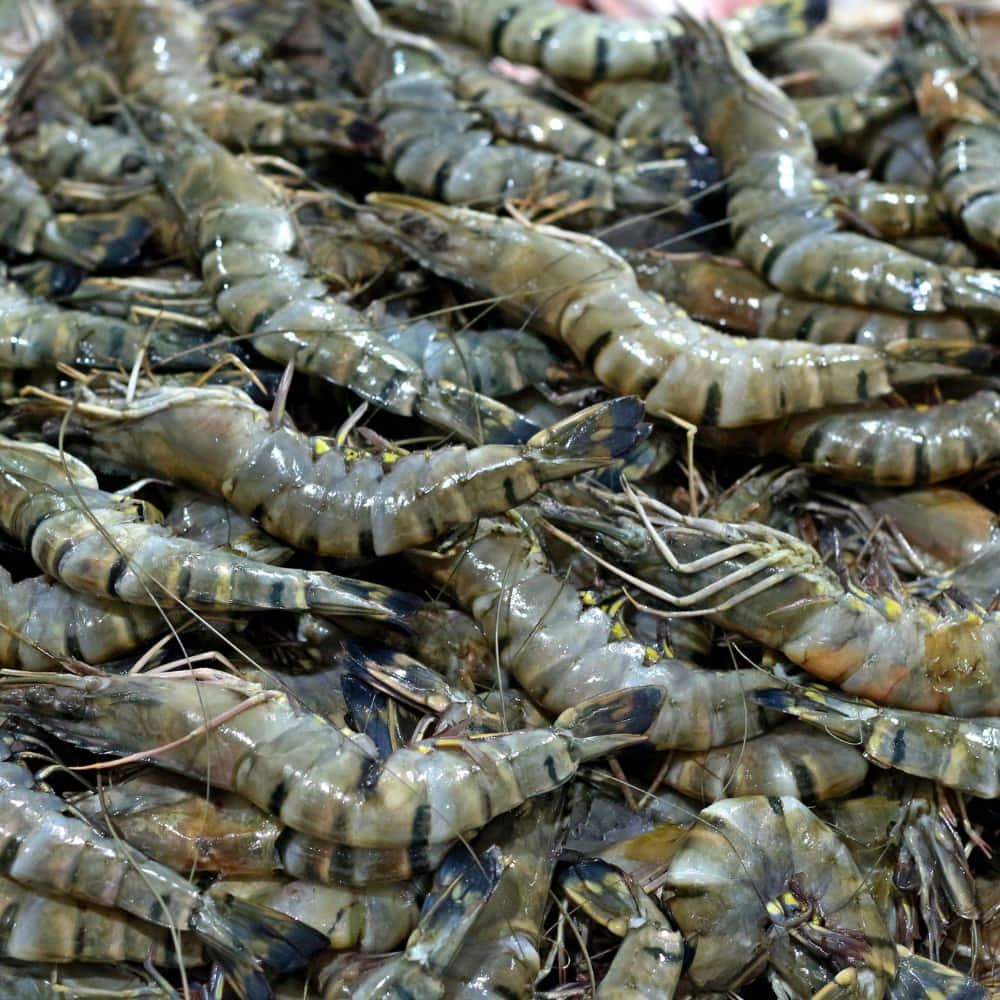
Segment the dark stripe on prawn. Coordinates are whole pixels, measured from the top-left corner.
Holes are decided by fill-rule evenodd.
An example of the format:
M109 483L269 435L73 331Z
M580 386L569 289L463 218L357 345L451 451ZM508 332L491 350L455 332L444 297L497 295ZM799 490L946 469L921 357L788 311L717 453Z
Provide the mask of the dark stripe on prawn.
M429 870L430 864L428 851L431 822L430 805L425 803L416 807L411 827L411 834L407 849L407 855L412 873L417 873Z
M503 42L503 35L507 26L516 15L520 9L517 4L507 8L499 14L495 20L490 35L489 43L492 53L496 55L500 54Z

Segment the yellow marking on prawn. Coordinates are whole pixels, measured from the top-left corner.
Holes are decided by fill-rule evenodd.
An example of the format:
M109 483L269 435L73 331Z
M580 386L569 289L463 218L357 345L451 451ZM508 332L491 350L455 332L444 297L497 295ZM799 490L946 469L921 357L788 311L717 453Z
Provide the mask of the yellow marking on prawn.
M625 626L622 622L616 620L612 625L609 631L610 636L617 639L626 639L631 637L629 630Z
M619 615L623 607L628 601L627 595L621 595L621 596L609 602L606 606L606 611L609 616Z
M795 909L800 907L800 901L797 896L789 890L786 890L777 897L781 902L782 907L786 909Z
M863 614L869 605L869 601L860 596L856 593L849 591L846 595L846 601L849 608L853 611L859 614Z
M903 613L903 607L898 601L890 597L883 599L882 608L884 613L887 618L894 620L900 618Z
M316 437L313 449L313 455L314 459L323 455L332 450L330 445L325 438Z

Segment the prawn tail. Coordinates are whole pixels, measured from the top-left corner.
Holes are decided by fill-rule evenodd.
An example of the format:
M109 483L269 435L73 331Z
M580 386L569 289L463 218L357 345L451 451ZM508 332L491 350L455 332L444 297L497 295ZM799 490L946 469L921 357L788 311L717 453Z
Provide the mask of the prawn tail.
M425 899L419 923L407 942L407 953L422 956L430 968L443 969L449 964L463 944L468 933L482 909L496 890L507 863L499 848L494 846L481 854L470 859L440 892L433 892Z
M307 966L312 956L330 945L327 936L303 923L273 910L227 895L208 899L192 918L192 929L242 1000L271 1000L272 992L262 966L280 976Z
M348 615L383 620L405 629L405 621L424 605L424 601L417 596L388 587L338 577L337 585L329 588L322 586L319 593L310 594L310 606L316 613L334 615Z
M776 688L766 688L753 692L753 698L759 705L786 713L804 721L826 728L831 734L848 738L857 737L859 725L863 722L867 706L847 701L818 686L805 685L793 691Z
M532 462L539 480L546 481L573 475L579 472L609 464L613 459L627 452L649 434L650 426L640 423L644 414L643 403L636 397L627 395L585 409L534 435L525 446L532 451Z
M633 918L638 916L638 906L629 888L629 884L619 871L605 861L595 858L584 858L573 863L560 877L560 886L565 894L589 916L620 936L624 936L631 927Z
M76 216L59 216L51 226L47 226L36 243L39 252L56 251L61 258L69 247L71 261L86 267L120 267L129 263L138 255L143 244L153 230L149 220L141 216L118 211L118 213L98 213Z
M665 696L663 688L655 686L643 686L601 694L563 712L555 721L554 727L568 732L574 739L578 760L584 761L603 756L644 741L647 733L654 723L662 706Z

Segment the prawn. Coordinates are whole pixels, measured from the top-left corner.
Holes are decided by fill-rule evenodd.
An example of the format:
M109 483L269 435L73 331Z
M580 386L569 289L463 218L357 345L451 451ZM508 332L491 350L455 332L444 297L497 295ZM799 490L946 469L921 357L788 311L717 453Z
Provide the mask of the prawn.
M294 253L298 240L293 216L256 171L188 124L175 125L162 116L156 120L163 130L156 167L159 177L194 234L206 286L224 320L263 355L282 364L294 362L297 369L347 387L378 406L403 416L416 415L456 433L465 441L524 441L538 430L508 407L448 382L430 382L412 360L386 343L357 310L331 297L325 284L307 276L308 262Z
M0 681L0 704L15 715L41 723L68 740L98 750L150 755L162 766L240 793L298 831L331 843L370 848L406 849L415 866L425 850L453 841L534 796L553 790L573 777L580 763L639 742L663 694L649 687L597 698L577 709L568 729L557 719L553 728L453 739L420 740L380 760L368 739L346 733L313 715L295 708L285 696L213 671L199 676L96 675L85 677L7 673ZM206 717L213 723L206 733Z
M496 889L473 922L463 948L457 952L442 973L449 1000L504 1000L530 996L540 971L539 945L542 935L542 921L549 898L551 882L565 831L561 821L564 796L561 790L528 801L515 812L492 821L479 835L475 846L479 851L487 844L501 844L503 868ZM456 854L464 865L469 864L464 847L459 847L443 863L435 880L446 883L451 879ZM434 905L433 893L429 904Z
M164 928L143 924L124 913L40 893L23 887L5 876L0 875L0 909L10 920L9 931L0 940L0 956L26 961L52 963L89 962L116 963L129 961L139 963L148 960L163 965L202 965L205 958L197 939L189 935L182 936L180 955L175 951L170 933Z
M664 782L678 791L702 801L712 802L722 798L751 795L790 795L805 801L842 796L861 785L867 776L868 767L860 752L853 746L800 726L786 723L739 744L734 744L705 751L672 753L663 773ZM762 691L765 706L773 708Z
M299 108L271 103L214 84L209 61L217 40L203 13L179 0L129 0L116 5L113 31L125 92L140 95L166 110L187 116L217 141L238 147L272 148L290 144L302 146L354 149L367 147L378 137L377 127L356 115L338 116L336 107L326 102L306 102Z
M896 69L892 68L881 73L872 80L865 81L849 90L838 94L796 98L793 103L799 115L805 123L814 141L818 146L840 142L911 109L913 105L913 96Z
M791 690L773 689L753 695L770 708L789 713L861 748L867 757L882 767L892 768L986 798L1000 797L1000 719L987 717L961 718L889 707L846 697L820 685L806 684Z
M870 699L892 707L970 717L1000 711L999 617L986 611L949 605L938 615L919 602L869 594L855 585L843 583L812 547L793 536L758 523L733 524L684 516L647 496L638 501L644 526L622 527L622 536L633 549L627 560L640 565L643 578L632 581L648 589L650 579L660 584L653 591L658 598L763 642L818 679L838 684L846 694Z
M687 20L687 33L677 46L680 87L707 143L719 159L727 179L728 207L737 255L778 290L831 301L871 306L907 313L940 313L949 309L994 312L1000 307L1000 273L979 269L959 269L933 265L886 242L847 232L830 202L832 191L817 178L815 149L806 126L785 94L753 68L745 55L717 28Z
M834 305L780 292L765 282L753 270L732 260L699 254L670 254L646 250L626 253L641 289L656 292L690 312L695 318L732 332L779 340L802 339L817 343L856 343L883 349L901 340L921 339L972 344L978 340L979 329L975 320L961 314L907 315L841 304Z
M418 890L414 883L388 883L384 885L369 885L361 889L335 885L322 885L306 880L292 880L278 876L264 876L254 879L218 879L206 892L210 898L224 900L231 896L283 914L325 935L330 948L378 954L399 946L416 926L420 910L417 902Z
M798 39L791 39L764 53L761 60L769 76L786 78L785 90L794 95L801 93L816 96L836 96L853 90L876 79L886 68L887 62L885 58L874 53L862 42L836 37L820 32L815 32ZM801 80L801 85L792 85L793 80Z
M697 990L727 990L749 980L769 965L781 978L800 976L799 962L814 969L831 963L836 972L822 996L846 995L878 1000L898 969L894 942L855 862L834 832L796 798L752 796L721 800L703 810L670 863L663 892L670 913L695 955L685 973Z
M908 486L935 483L984 466L1000 456L1000 394L983 389L966 398L929 407L874 408L802 415L760 429L760 446L818 472L884 486Z
M477 65L461 68L455 78L455 93L460 98L471 102L488 116L490 126L494 133L509 141L548 150L573 160L585 162L614 171L624 166L627 160L625 149L618 143L548 103L531 97L525 87Z
M126 182L138 188L152 182L153 176L144 160L142 147L134 138L111 126L91 124L87 119L64 106L51 103L44 108L44 116L32 134L17 140L12 147L20 162L30 166L34 179L52 191L65 179L116 185Z
M314 883L368 886L374 883L397 883L434 868L448 851L450 845L430 846L425 853L410 855L406 849L353 848L307 836L286 827L239 794L214 792L211 802L204 797L204 785L164 772L141 773L106 789L74 799L74 805L94 823L103 827L110 817L119 836L150 857L180 872L203 871L253 880L269 877L276 867L290 877Z
M130 369L144 355L152 365L170 367L208 367L218 359L220 352L204 342L204 335L156 325L148 330L136 324L113 317L62 307L48 300L26 294L17 283L0 281L0 367L10 369L31 369L54 366L63 363L79 367Z
M0 567L0 665L36 670L54 669L67 660L98 664L126 655L145 643L156 639L169 627L160 609L142 607L95 595L77 592L44 577L30 577L14 583L9 572Z
M482 855L471 859L424 911L403 952L396 956L371 960L351 956L335 959L317 973L317 983L323 1000L442 1000L447 990L442 973L461 951L479 916L498 888L503 869L499 848L493 847Z
M766 718L748 709L747 693L772 682L767 676L752 670L709 671L699 669L689 662L658 655L623 633L601 608L584 604L575 588L555 572L529 533L516 523L483 520L473 538L438 556L420 551L409 556L431 579L449 589L477 620L485 634L496 637L500 665L509 670L528 694L548 712L571 712L580 701L613 690L654 685L663 692L663 702L644 735L654 746L697 750L743 740L764 730Z
M856 178L837 176L830 181L833 207L842 207L857 224L877 233L880 238L897 242L904 239L949 235L950 227L940 197L934 189L918 185L890 184L869 180L858 182Z
M680 151L689 151L688 155L700 154L705 160L704 177L718 181L718 167L698 137L686 113L677 87L672 83L647 80L602 82L588 88L586 94L589 116L613 134L620 144L634 158L663 158Z
M172 536L159 522L163 517L150 503L125 499L76 482L60 484L45 480L46 466L33 455L19 454L15 443L3 438L0 450L0 526L28 549L34 561L44 571L74 589L136 604L158 606L162 597L205 609L316 610L328 614L359 614L397 621L415 608L416 599L404 593L322 572L273 567ZM49 449L59 462L59 453Z
M342 448L335 439L309 437L287 426L275 426L270 414L240 392L222 387L176 388L165 386L141 391L132 402L113 400L77 404L68 415L69 426L87 431L93 454L224 498L237 509L258 519L266 531L305 551L341 557L383 555L424 543L452 528L514 506L529 498L546 482L605 465L646 436L640 402L628 396L590 407L533 436L525 445L456 446L432 452L380 457ZM211 428L211 433L191 434L190 427ZM52 397L52 404L61 407L66 403Z
M654 210L682 200L703 187L696 160L690 166L682 157L641 164L620 164L616 169L580 160L529 143L496 141L496 111L471 104L458 94L459 67L450 66L424 51L394 44L371 34L359 22L348 36L346 48L352 63L365 73L359 82L368 97L368 109L383 131L382 157L397 181L407 190L454 204L488 204L529 194L544 203L559 202L559 215L572 217L574 222L601 221L627 210ZM534 117L545 120L536 105ZM491 92L481 81L477 90Z
M934 158L927 141L924 128L918 112L914 109L875 127L855 138L844 143L846 152L866 166L873 175L889 183L911 183L929 187L935 184Z
M676 17L645 20L612 18L562 7L549 0L489 0L477 3L470 0L388 0L384 5L392 18L472 44L490 55L501 55L513 62L537 66L553 76L585 80L598 80L669 75L671 66L670 42L684 29ZM767 3L740 11L725 22L725 29L745 47L762 48L802 34L825 17L827 4L820 2Z
M957 591L985 608L991 608L998 595L994 558L1000 546L1000 527L993 512L964 493L943 486L874 498L869 505L873 513L886 518L920 554L928 569L938 572L922 576L910 588L919 593Z
M634 274L623 259L594 237L569 236L556 228L532 225L400 195L374 194L367 199L379 221L373 227L379 235L386 234L431 270L489 295L501 296L506 308L518 313L542 334L561 340L614 392L640 393L653 416L677 416L700 425L737 426L885 394L890 388L884 361L874 349L837 344L816 346L790 342L737 340L696 322L676 305L665 304L638 288Z
M921 118L935 158L937 178L942 196L951 213L974 242L995 252L1000 251L1000 190L996 186L994 166L1000 150L1000 91L982 69L981 58L955 18L926 0L922 0L910 6L905 17L901 62L915 90Z
M22 254L40 253L88 269L100 263L123 264L134 258L149 232L148 222L129 216L112 215L81 217L57 216L38 184L13 158L6 140L9 118L29 79L44 61L62 30L62 20L52 0L4 0L0 7L0 121L0 245Z
M205 896L172 871L94 831L84 820L63 815L65 804L53 793L34 789L34 775L3 746L4 761L0 762L0 799L4 806L0 830L0 857L4 876L26 887L131 914L153 925L191 931L221 965L243 1000L270 997L270 991L260 966L261 960L280 973L302 967L314 953L326 946L325 938L304 925L260 907L230 899Z

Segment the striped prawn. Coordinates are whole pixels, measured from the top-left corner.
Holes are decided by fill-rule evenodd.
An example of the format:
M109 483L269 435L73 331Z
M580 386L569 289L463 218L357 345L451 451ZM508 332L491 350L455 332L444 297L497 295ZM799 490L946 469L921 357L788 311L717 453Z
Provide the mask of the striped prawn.
M201 609L318 611L327 614L358 614L396 621L414 609L419 601L404 593L323 572L274 567L174 536L159 523L163 517L151 504L110 494L64 474L61 452L44 445L25 446L0 438L0 526L29 550L32 558L43 571L74 589L135 604L159 606L164 599ZM78 470L84 464L75 459L68 467Z
M684 311L641 291L628 264L597 239L401 195L375 194L367 199L377 219L369 223L379 235L388 235L426 268L496 298L538 332L563 341L612 391L640 394L652 416L677 416L695 423L728 427L762 422L782 416L883 395L890 389L885 360L873 348L838 344L812 345L784 341L735 339L694 321Z
M588 408L535 435L524 445L455 446L431 452L380 456L342 447L335 439L310 437L276 421L237 389L162 386L141 391L132 401L110 398L76 404L67 416L68 426L86 432L93 454L117 466L123 464L225 498L237 509L258 518L266 531L302 549L331 556L383 555L425 543L452 528L517 505L534 494L544 482L606 465L645 436L640 402L627 396ZM50 396L46 404L63 411L67 402ZM202 432L192 436L192 425Z
M580 763L640 742L663 693L647 687L596 698L578 708L565 727L559 718L552 727L454 739L419 740L380 759L367 737L347 733L311 713L296 708L285 695L242 682L218 671L123 677L99 674L83 677L7 672L0 679L0 708L14 716L38 723L69 741L103 753L126 753L153 760L159 765L240 793L296 830L329 843L375 849L405 849L414 866L423 855L477 829L530 798L556 789L574 776Z
M413 360L390 346L358 310L334 298L325 283L310 276L310 264L301 254L294 216L280 194L249 165L201 133L193 124L160 114L146 117L142 124L156 144L152 162L161 183L184 220L201 265L203 279L221 317L266 358L347 387L373 404L403 416L418 416L457 434L462 441L524 441L538 429L508 407L456 385L428 379Z
M835 302L882 308L907 313L940 313L950 309L995 313L1000 307L1000 271L944 267L898 249L890 243L846 231L831 202L832 190L818 177L816 152L807 128L792 103L779 88L752 67L746 56L716 27L688 20L685 36L677 43L679 77L683 93L705 141L720 160L727 179L728 210L735 242L735 253L779 290Z
M669 75L671 66L671 41L684 30L681 21L671 16L648 21L613 18L564 7L550 0L486 0L386 0L387 13L401 21L472 44L490 55L501 55L514 62L537 66L553 76L587 80L598 80ZM770 3L744 8L725 22L725 29L738 43L748 48L762 48L800 35L826 15L826 3L808 0L804 2Z
M688 661L661 655L630 638L601 607L585 604L577 590L555 571L523 521L482 520L474 537L442 553L416 552L410 556L424 574L449 590L475 617L486 634L496 639L499 661L545 711L570 713L581 700L618 689L654 685L663 691L664 699L645 736L656 747L698 750L741 741L764 730L767 720L748 706L749 692L773 683L765 674L750 670L701 670Z
M846 694L867 698L887 706L966 717L1000 713L1000 617L979 608L965 608L952 604L938 614L916 600L874 595L840 580L813 548L794 536L751 521L738 524L685 516L650 498L632 494L640 520L621 527L616 539L635 546L628 560L637 575L629 578L675 608L707 616L710 620L767 644L818 679L839 685Z
M4 804L0 833L0 865L6 877L29 888L130 914L151 925L192 931L225 970L242 1000L271 997L270 989L259 965L259 957L279 971L295 970L326 945L324 936L275 912L233 900L214 899L199 892L182 877L111 838L101 835L82 819L63 815L66 805L58 796L35 787L33 774L14 757L9 746L0 746L0 800Z
M673 858L666 875L664 894L671 914L695 955L685 974L697 990L728 990L748 981L769 965L772 972L794 984L804 975L811 980L817 998L851 997L880 1000L897 970L897 955L891 935L865 884L865 878L836 834L796 798L752 796L722 800L704 809Z

